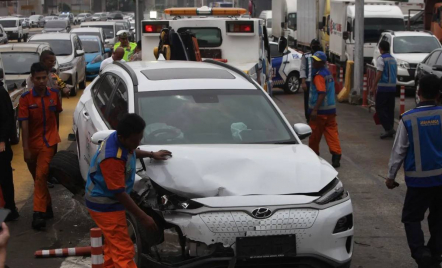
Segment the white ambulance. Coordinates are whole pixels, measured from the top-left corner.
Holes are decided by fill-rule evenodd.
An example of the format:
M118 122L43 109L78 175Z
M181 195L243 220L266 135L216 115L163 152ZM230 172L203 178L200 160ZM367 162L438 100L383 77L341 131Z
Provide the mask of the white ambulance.
M171 8L164 11L171 19L161 20L146 20L142 21L142 57L143 61L147 61L156 60L153 52L155 47L158 47L159 41L159 36L162 29L169 27L179 33L186 31L194 33L197 39L202 59L214 59L225 62L245 72L261 85L267 92L271 87L271 68L270 53L267 30L262 20L254 18L245 18L239 17L247 12L244 8L213 8L203 7L201 8Z

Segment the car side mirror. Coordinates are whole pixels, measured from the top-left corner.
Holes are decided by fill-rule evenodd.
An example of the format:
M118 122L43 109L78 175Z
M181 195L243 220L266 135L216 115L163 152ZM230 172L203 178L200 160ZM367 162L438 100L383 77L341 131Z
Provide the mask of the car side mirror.
M78 56L83 56L85 54L84 50L76 50L77 57Z
M434 65L432 69L436 71L442 71L442 65Z
M346 31L344 32L343 33L343 40L348 40L349 38L349 33L350 32Z
M130 29L132 32L135 28L134 27L130 27Z
M102 131L99 131L93 134L91 138L91 142L96 145L98 145L105 140L108 136L114 132L116 131L114 130L106 130Z
M284 53L285 49L286 50L288 43L287 38L286 38L282 36L279 38L278 45L278 50L280 53Z
M297 135L298 135L299 139L303 140L304 139L308 137L312 134L312 130L310 126L306 124L302 123L296 123L298 124L294 124L294 130Z

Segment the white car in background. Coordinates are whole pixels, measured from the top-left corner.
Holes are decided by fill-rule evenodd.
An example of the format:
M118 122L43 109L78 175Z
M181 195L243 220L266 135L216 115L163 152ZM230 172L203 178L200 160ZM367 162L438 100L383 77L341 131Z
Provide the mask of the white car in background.
M106 66L84 92L74 112L73 130L77 141L77 155L67 151L57 153L51 163L50 173L77 196L83 194L90 163L100 143L113 132L121 118L127 113L137 113L147 122L140 149L151 151L167 148L174 156L165 162L142 159L138 162L134 188L131 196L138 205L155 220L159 230L152 233L143 228L135 217L128 212L127 218L129 233L136 249L135 261L139 267L226 267L233 262L239 267L246 263L249 267L282 262L293 267L332 267L349 268L353 250L353 211L350 197L337 176L337 171L300 141L311 134L311 127L302 123L291 126L274 102L259 85L242 71L229 65L212 60L201 62L162 61L152 62L115 62Z
M390 53L396 60L398 65L397 84L398 87L402 86L409 87L415 87L415 75L418 64L422 62L432 51L441 47L439 40L431 33L427 32L411 31L389 31L382 33L373 55L373 65L376 66L376 59L381 55L378 46L381 41L386 41L390 43Z
M282 53L279 52L278 47L278 43L274 42L269 42L270 48L270 53L272 61L272 87L281 88L283 89L285 93L292 94L298 92L301 84L300 79L300 71L302 54L290 48L288 48Z
M76 34L64 33L50 33L48 34L37 34L30 37L28 42L37 43L49 43L56 56L59 66L60 78L68 84L73 86L71 92L71 96L77 95L78 87L83 90L86 86L86 66L84 52L80 40Z
M85 22L81 24L81 28L91 27L92 28L102 28L105 35L105 47L108 48L113 49L114 46L117 41L118 43L118 37L117 39L116 34L118 31L118 27L119 27L116 22L110 21L93 21L89 22Z
M16 17L7 17L5 18L0 19L0 23L5 31L9 40L17 40L17 42L22 42L22 39L25 43L28 35L24 35L22 25L21 19Z

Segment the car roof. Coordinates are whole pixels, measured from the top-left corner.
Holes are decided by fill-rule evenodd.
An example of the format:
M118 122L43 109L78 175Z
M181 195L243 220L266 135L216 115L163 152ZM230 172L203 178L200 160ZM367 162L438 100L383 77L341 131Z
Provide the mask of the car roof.
M151 92L171 90L224 89L236 89L257 90L257 87L247 79L241 71L236 72L217 64L203 62L185 61L140 61L136 62L131 62L124 64L133 70L138 81L138 92ZM103 71L104 72L123 68L116 64L108 64Z
M32 41L33 40L71 40L72 34L68 33L46 33L42 34L36 34L30 37Z
M36 52L43 47L50 47L49 43L11 43L7 44L0 46L0 52L15 51L25 51Z
M71 33L82 32L101 32L102 30L102 28L95 27L97 28L91 27L85 27L81 28L76 28L71 30Z
M98 22L100 21L95 21L93 22L85 22L81 24L81 26L86 25L84 26L103 25L113 25L117 22L111 21L106 21Z
M433 36L433 34L428 32L418 31L394 31L394 35L392 32L386 32L396 36L394 37L403 36Z
M20 18L16 17L2 17L4 18L0 18L0 20L20 20Z

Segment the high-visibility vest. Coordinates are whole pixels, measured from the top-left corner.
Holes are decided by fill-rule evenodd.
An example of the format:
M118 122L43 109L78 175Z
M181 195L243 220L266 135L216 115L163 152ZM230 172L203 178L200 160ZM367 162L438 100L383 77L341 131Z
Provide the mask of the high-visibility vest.
M123 59L127 62L129 62L130 57L131 57L134 52L134 51L137 46L137 44L132 42L129 42L129 48L126 47L122 49L124 49L125 53L123 57ZM114 46L114 51L119 47L121 46L121 42L117 42Z
M427 187L442 186L442 107L436 106L429 106L427 107L418 107L403 114L401 119L403 122L408 134L409 146L404 162L405 178L408 187Z
M381 78L378 84L378 89L376 89L380 92L396 92L397 74L397 63L394 57L389 54L390 53L386 53L379 56L382 57L384 63L384 67Z

